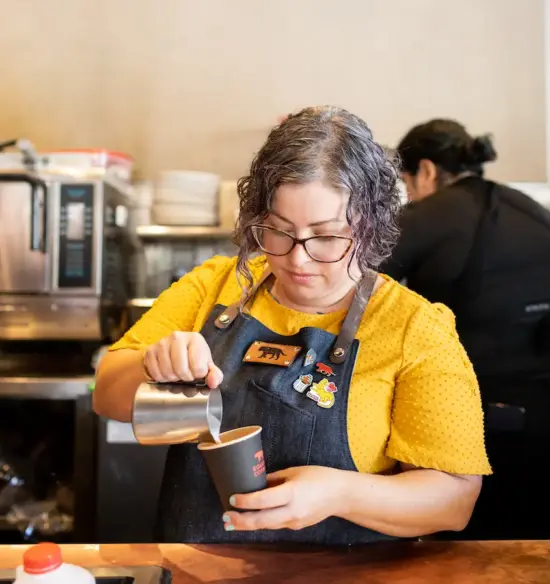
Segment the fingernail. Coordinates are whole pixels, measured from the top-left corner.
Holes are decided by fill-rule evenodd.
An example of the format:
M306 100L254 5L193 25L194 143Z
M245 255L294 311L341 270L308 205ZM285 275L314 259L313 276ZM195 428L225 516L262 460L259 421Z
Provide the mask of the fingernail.
M230 517L226 514L225 513L222 517L222 520L227 523L228 522L230 522Z
M229 504L234 507L235 507L235 505L236 501L235 496L231 496L229 500Z
M230 524L231 523L226 523L224 526L225 531L231 531L235 530L235 529L234 525Z

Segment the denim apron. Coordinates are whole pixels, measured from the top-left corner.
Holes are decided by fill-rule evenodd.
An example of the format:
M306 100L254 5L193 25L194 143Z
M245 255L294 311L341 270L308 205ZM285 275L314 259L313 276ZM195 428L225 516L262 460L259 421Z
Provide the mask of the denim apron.
M201 332L212 351L213 361L225 373L221 388L223 399L222 431L249 425L261 425L267 473L298 466L317 465L357 472L348 443L347 416L349 389L359 345L355 335L378 276L373 271L359 285L338 337L321 329L308 327L291 336L278 335L245 312L241 312L239 304L214 308ZM345 545L393 539L339 518L331 517L313 526L300 530L262 530L251 532L225 532L222 520L223 508L195 443L170 446L160 495L157 534L158 541L192 543L244 543L289 542L332 545ZM324 409L306 395L295 390L292 385L301 375L312 373L315 382L323 378L315 369L318 362L330 366L334 374L327 379L336 385L334 404L330 409ZM300 355L287 367L255 363L243 363L244 354L255 341L303 347ZM308 368L304 363L304 357L309 349L315 350L316 360ZM248 296L249 301L271 275L265 273Z

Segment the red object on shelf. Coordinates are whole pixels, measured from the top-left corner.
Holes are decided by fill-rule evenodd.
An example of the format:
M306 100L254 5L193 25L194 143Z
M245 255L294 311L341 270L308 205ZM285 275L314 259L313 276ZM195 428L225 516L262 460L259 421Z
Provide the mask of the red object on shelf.
M135 159L131 155L121 152L104 149L95 149L92 148L88 149L64 149L58 150L48 151L48 154L90 154L107 157L109 159L121 159L131 163L133 163Z
M23 556L23 565L25 573L34 574L42 574L50 572L61 566L63 560L60 547L54 543L43 542L33 546L26 551Z

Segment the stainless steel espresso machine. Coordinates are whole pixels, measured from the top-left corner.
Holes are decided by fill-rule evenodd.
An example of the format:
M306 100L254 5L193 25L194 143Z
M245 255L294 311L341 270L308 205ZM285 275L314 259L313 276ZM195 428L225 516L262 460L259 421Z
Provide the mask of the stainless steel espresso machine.
M108 340L116 336L121 325L120 316L128 295L128 239L127 235L128 199L120 187L100 178L93 179L37 173L0 171L0 340L41 340L45 339Z
M26 534L24 539L31 540L34 536L63 541L91 541L93 537L94 509L95 421L91 407L90 385L93 381L93 358L98 350L119 336L125 325L124 316L130 292L130 267L134 247L127 228L130 183L96 169L80 168L57 164L55 156L39 154L27 147L14 154L0 154L0 469L10 468L3 483L0 471L0 543L17 541L13 534ZM15 490L5 485L20 485ZM12 535L1 538L11 530Z
M130 268L133 248L127 225L129 201L129 184L80 169L60 168L46 156L22 154L21 164L15 164L12 155L0 154L0 385L9 377L41 377L81 375L92 372L90 352L118 337L123 328L127 300L130 294ZM11 166L1 159L9 155Z

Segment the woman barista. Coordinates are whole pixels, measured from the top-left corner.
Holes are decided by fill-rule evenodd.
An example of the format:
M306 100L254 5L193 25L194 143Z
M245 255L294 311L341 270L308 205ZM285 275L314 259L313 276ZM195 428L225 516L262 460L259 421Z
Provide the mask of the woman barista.
M165 541L198 542L296 542L346 544L464 529L479 493L482 475L491 473L484 449L482 414L476 379L456 334L452 314L442 306L433 305L374 270L392 249L397 234L394 221L399 204L397 173L363 121L340 108L307 108L275 127L239 185L240 215L236 231L238 258L213 258L187 275L160 296L151 309L101 361L94 396L95 410L108 417L128 422L135 388L148 377L158 381L190 380L205 377L211 387L220 385L224 399L224 428L261 424L270 484L263 492L235 496L232 504L243 511L224 514L195 445L170 447L160 499L159 538ZM256 340L266 347L273 343L300 348L296 358L274 364L246 361L245 356ZM331 382L330 397L322 393Z
M496 154L489 137L471 137L462 125L454 121L437 119L414 127L408 132L397 148L410 202L400 217L402 233L390 259L380 269L398 280L406 279L408 286L431 301L445 303L456 315L458 332L477 373L487 416L487 443L494 474L486 483L471 524L472 537L549 537L550 514L547 501L548 483L538 472L541 462L548 459L548 419L550 409L550 213L530 198L515 190L483 178L483 164L495 160Z

